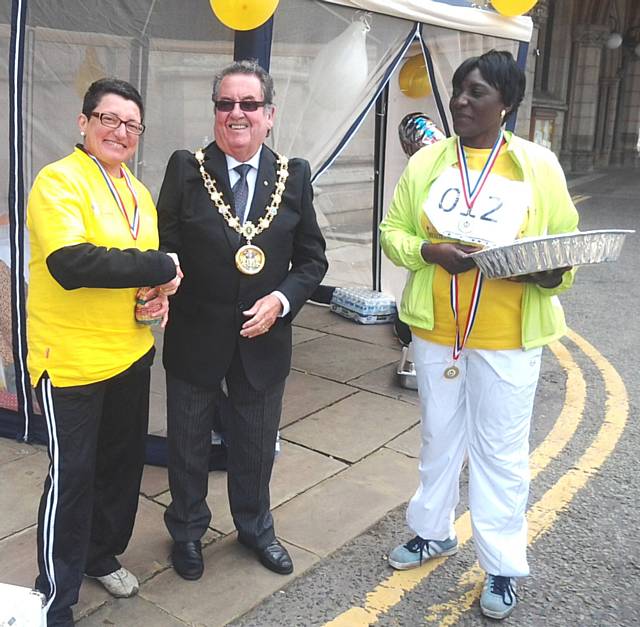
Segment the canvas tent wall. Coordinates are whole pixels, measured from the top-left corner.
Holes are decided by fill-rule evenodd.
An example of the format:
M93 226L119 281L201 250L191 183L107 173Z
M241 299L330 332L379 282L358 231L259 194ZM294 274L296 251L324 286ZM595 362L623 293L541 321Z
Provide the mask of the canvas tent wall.
M0 432L27 437L35 432L26 366L25 299L28 282L28 235L23 227L26 196L36 173L45 164L67 154L78 139L76 120L85 88L94 79L108 74L129 80L141 89L146 107L147 129L132 168L156 196L168 156L176 147L198 148L212 139L211 75L234 57L234 33L215 20L207 0L183 0L179 3L153 0L106 0L87 3L76 0L14 0L0 8L0 48L9 62L0 69L0 80L8 86L3 90L5 123L0 126L0 138L9 149L1 155L0 194L9 200L0 212L0 288L11 297L5 302L0 342ZM276 87L277 118L271 141L276 150L311 160L319 218L328 242L331 283L370 285L382 281L375 240L376 209L381 211L404 160L393 137L398 116L408 107L427 110L446 128L448 87L453 69L465 57L493 47L507 48L522 57L532 30L529 18L505 19L490 11L476 10L465 0L281 0L267 31L271 36L271 69ZM422 50L429 54L433 94L423 101L403 102L395 75L406 56ZM265 28L243 35L245 50L264 36ZM388 124L375 124L375 105Z

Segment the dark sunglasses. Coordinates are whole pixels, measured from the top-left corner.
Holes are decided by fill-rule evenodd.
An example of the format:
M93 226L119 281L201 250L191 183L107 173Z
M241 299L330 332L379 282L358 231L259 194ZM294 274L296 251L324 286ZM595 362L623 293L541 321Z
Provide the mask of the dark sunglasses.
M257 111L259 107L263 107L266 103L265 101L245 100L240 101L226 100L219 100L214 102L216 110L223 112L231 112L237 103L239 105L241 110L245 112L253 112Z

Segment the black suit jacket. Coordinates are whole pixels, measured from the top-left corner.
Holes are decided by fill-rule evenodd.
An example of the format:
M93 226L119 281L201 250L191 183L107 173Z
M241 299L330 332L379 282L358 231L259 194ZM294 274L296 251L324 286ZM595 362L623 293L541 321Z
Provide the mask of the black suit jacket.
M202 387L217 386L226 373L234 353L238 349L249 380L255 389L262 390L283 380L289 374L291 359L291 321L322 280L327 268L324 240L316 220L308 161L300 159L289 159L289 175L279 210L270 227L252 241L266 253L265 267L257 275L245 275L236 268L234 257L239 246L247 242L229 227L212 202L205 188L194 155L186 150L175 151L168 163L157 206L161 250L178 253L184 278L176 295L171 298L170 315L164 338L163 361L166 370L176 377ZM281 291L289 301L292 310L285 318L279 318L268 333L249 339L239 336L242 323L248 319L241 312L250 308L256 300L275 290ZM248 218L255 224L270 203L277 177L275 153L263 145L254 194ZM214 179L226 202L234 209L225 154L213 142L205 150L204 167Z

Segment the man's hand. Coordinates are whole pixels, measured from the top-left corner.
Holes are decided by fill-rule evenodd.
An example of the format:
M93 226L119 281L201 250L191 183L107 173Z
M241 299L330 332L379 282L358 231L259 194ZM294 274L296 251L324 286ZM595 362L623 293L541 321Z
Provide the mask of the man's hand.
M176 265L176 276L170 281L164 284L157 286L161 294L166 296L170 296L176 293L180 285L181 281L184 276L179 265Z
M469 258L469 254L478 250L477 247L454 243L438 243L434 244L426 242L421 246L421 254L424 260L428 263L438 264L451 274L456 274L470 270L476 265L473 259Z
M538 272L511 277L510 280L517 282L528 282L535 283L544 288L553 288L559 286L562 281L562 277L564 273L572 269L572 266L545 271Z
M251 308L242 313L249 318L243 325L239 335L248 338L252 338L267 333L282 312L283 307L281 301L275 296L270 294L257 300Z

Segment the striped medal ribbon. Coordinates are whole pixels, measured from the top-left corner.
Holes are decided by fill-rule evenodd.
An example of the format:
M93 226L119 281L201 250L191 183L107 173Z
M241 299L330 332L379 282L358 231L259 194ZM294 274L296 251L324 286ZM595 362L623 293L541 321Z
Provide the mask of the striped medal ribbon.
M139 213L138 200L130 178L125 169L121 165L120 171L132 196L134 204L134 209L132 219L129 218L129 215L116 187L108 174L98 159L84 148L84 152L92 159L99 169L110 191L129 227L130 232L133 239L136 241L139 233Z
M504 133L501 129L498 137L492 148L490 153L473 187L471 186L471 182L465 154L461 138L457 137L456 143L458 167L460 174L464 199L468 208L472 209L474 204L481 192L483 187L491 172L498 156L504 142L505 144Z
M453 364L447 367L444 372L445 379L455 379L459 374L459 369L456 363L459 358L474 325L479 305L484 277L477 268L474 281L467 319L464 331L461 337L459 319L459 285L457 273L451 276L450 293L450 301L455 323L455 339L452 354ZM458 159L458 167L460 174L464 199L468 208L472 208L492 170L504 141L504 134L501 129L498 136L474 186L472 187L465 154L461 138L457 138L456 146Z
M461 338L460 332L459 315L459 291L458 274L451 275L450 301L455 323L455 339L452 354L453 364L445 369L444 374L445 378L449 379L453 379L457 377L459 373L459 369L456 364L464 347L474 325L477 313L484 277L477 268L476 272L467 319L464 331Z

